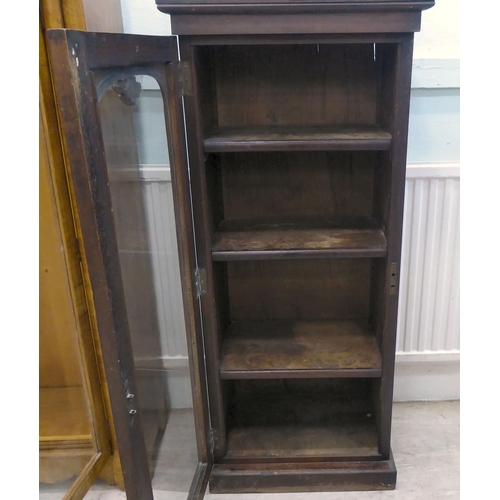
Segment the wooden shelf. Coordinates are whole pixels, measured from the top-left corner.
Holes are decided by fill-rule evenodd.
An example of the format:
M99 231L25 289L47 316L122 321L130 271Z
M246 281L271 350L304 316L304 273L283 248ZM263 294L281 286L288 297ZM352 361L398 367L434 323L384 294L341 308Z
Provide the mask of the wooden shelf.
M223 221L219 226L214 236L214 243L212 247L212 260L244 260L341 257L382 257L386 255L387 245L384 232L376 226L376 221L367 217L341 221L322 218L307 218L276 221L266 220L233 220Z
M65 449L69 448L82 449L88 449L94 446L92 435L92 425L90 420L88 404L83 387L63 387L61 388L40 388L39 395L39 443L40 449Z
M222 346L220 375L224 379L294 378L377 377L381 377L381 358L378 346L370 325L366 321L360 320L328 321L277 321L263 321L233 322L229 327Z
M204 141L205 152L268 151L329 150L386 150L390 148L392 139L391 134L375 125L356 125L307 126L270 126L248 127L222 127L214 130Z
M297 392L293 387L289 389L285 380L284 390L276 391L272 386L260 388L260 393L250 394L241 393L236 395L230 408L230 415L227 452L223 462L252 460L267 461L273 460L293 462L312 458L324 460L340 458L352 458L367 459L380 457L378 449L378 437L376 423L370 408L369 387L364 380L346 380L346 390L339 393L334 386L326 387L324 393L318 398L316 381L311 380L308 386L302 383L301 390Z

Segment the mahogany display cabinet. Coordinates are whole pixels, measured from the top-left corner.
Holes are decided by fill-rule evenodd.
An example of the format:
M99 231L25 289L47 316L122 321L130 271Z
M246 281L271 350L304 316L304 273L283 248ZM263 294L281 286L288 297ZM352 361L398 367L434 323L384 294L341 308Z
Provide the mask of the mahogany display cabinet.
M103 123L101 99L106 88L132 109L142 89L136 75L146 75L157 83L163 97L176 222L199 463L189 497L202 497L207 482L212 493L328 491L395 489L396 469L391 452L392 404L413 37L420 28L421 12L435 2L422 0L262 1L157 0L158 9L171 15L172 31L179 38L90 33L58 30L49 33L52 63L69 168L95 305L128 498L151 499L150 475L146 464L142 414L136 406L154 393L138 389L137 359L134 355L134 322L142 324L141 339L152 331L149 311L136 307L142 297L126 292L128 282L145 296L147 265L129 267L119 245L128 238L121 228L136 224L134 235L140 247L143 238L133 192L113 187L113 158L123 156L124 133L110 146L104 144L108 128L119 128L127 119ZM141 163L137 158L127 157L122 164Z

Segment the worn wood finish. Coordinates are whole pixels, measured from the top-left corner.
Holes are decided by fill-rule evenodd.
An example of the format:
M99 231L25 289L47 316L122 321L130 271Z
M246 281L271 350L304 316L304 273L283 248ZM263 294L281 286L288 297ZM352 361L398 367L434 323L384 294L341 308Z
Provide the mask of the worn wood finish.
M330 44L272 45L208 47L214 54L219 127L262 126L304 126L303 133L307 134L308 126L357 125L376 125L376 75L372 43L349 45Z
M306 217L341 218L350 217L371 217L373 209L373 193L374 171L378 161L378 153L368 152L294 152L225 153L220 155L223 207L225 219L236 219Z
M395 490L397 474L393 458L385 461L348 461L328 463L322 462L318 464L306 463L299 463L291 466L284 464L259 464L253 467L230 464L214 465L210 479L210 491L214 493L275 493L308 492L352 491L375 490Z
M170 90L169 101L165 103L165 115L170 117L170 126L166 126L170 146L172 183L175 188L173 192L174 212L177 236L185 321L190 375L193 398L193 410L195 425L199 466L194 478L188 500L198 500L203 498L213 460L210 448L211 444L210 423L205 355L205 350L201 312L194 269L198 268L193 227L193 214L192 195L186 147L186 139L184 135L185 125L183 113L181 113L180 84L174 73L170 72L168 76L168 86Z
M206 360L207 388L210 402L210 418L214 447L214 460L221 459L225 453L226 429L226 412L229 387L221 383L219 375L219 348L227 319L228 301L223 299L228 296L224 269L211 262L211 242L214 229L214 219L220 217L220 207L216 207L212 197L214 192L217 200L220 196L220 183L208 177L207 172L212 166L213 157L206 160L202 142L204 123L213 124L214 113L210 114L206 120L202 120L202 109L206 110L215 109L212 93L208 94L205 90L207 82L211 87L215 83L212 77L213 73L210 69L211 56L203 57L188 44L180 40L180 51L182 60L189 64L192 80L192 93L184 97L191 185L193 204L194 231L196 236L197 265L206 270L207 282L207 289L201 300L201 312L203 319L203 332L202 341L204 345Z
M311 320L356 319L368 317L370 272L370 259L314 259L316 260L236 261L227 263L229 296L232 320L282 319L287 320Z
M255 151L277 151L281 150L290 151L325 150L384 150L389 148L391 143L391 135L378 127L366 125L351 125L345 126L340 125L336 126L277 126L222 128L214 130L204 141L204 148L206 152Z
M234 323L229 326L221 352L221 377L226 378L247 378L364 377L381 376L381 359L377 344L369 324L364 321L304 321L300 322L282 321L258 321Z
M297 15L289 14L253 14L249 16L226 14L214 14L209 16L209 23L205 15L181 14L171 16L172 32L178 35L251 35L268 34L311 33L317 34L324 33L391 33L412 32L420 30L420 11L400 12L396 11L387 13L370 12L348 13L338 13L304 14Z
M242 460L273 461L303 460L308 459L327 461L335 457L378 457L378 437L370 402L366 397L371 391L370 381L365 379L354 380L350 379L324 380L304 380L242 381L237 384L235 396L230 409L230 428L228 436L228 448L225 461L236 462Z
M359 257L383 257L386 252L386 243L383 231L374 227L374 219L360 218L356 220L340 220L321 218L305 218L272 221L260 220L234 220L222 221L215 234L212 249L213 260L249 260L291 258Z
M403 42L406 36L406 33L355 33L351 34L343 33L334 34L295 33L282 35L270 34L265 34L248 36L234 35L193 35L182 37L183 40L188 39L191 46L196 46L200 48L209 46L232 45L230 46L242 45L246 46L259 45L280 45L321 44L371 44L382 43L386 44Z
M386 176L387 182L390 186L390 194L383 197L386 201L385 223L387 228L388 251L383 272L383 277L379 286L382 290L378 295L384 304L379 306L379 321L383 370L378 396L379 448L384 459L389 459L391 451L390 446L391 432L393 388L399 288L404 200L406 173L406 166L412 59L413 47L413 34L409 34L405 42L401 43L396 50L387 49L387 54L383 56L393 64L393 92L387 99L393 112L389 116L390 129L397 138L393 143L390 152L381 153L381 164ZM391 290L390 284L392 263L396 263L395 289Z

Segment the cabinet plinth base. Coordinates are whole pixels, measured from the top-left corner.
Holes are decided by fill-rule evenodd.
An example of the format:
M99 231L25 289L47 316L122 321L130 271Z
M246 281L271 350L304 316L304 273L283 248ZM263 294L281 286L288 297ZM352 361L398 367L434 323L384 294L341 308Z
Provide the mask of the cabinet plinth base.
M387 490L395 489L397 472L392 454L389 460L363 461L352 461L323 463L313 462L297 464L288 464L214 465L209 480L210 493L267 493L349 491Z

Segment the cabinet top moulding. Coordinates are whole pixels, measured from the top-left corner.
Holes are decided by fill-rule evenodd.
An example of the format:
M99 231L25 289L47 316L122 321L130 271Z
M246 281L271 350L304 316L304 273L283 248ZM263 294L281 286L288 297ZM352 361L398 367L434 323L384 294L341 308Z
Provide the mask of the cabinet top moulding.
M421 11L434 5L434 0L330 0L326 2L315 0L260 0L256 3L245 0L155 0L159 10L172 16L172 33L178 35L241 35L307 33L392 33L415 32L420 30Z

